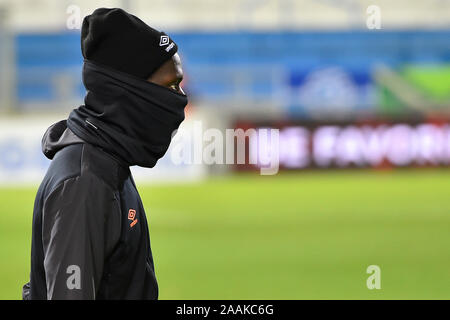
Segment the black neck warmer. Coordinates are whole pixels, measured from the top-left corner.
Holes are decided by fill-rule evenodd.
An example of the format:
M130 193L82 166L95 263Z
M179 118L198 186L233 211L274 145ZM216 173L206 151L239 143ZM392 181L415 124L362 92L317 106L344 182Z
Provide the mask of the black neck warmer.
M168 149L173 133L184 119L184 109L187 103L187 97L168 88L157 85L140 78L85 60L83 68L83 82L87 90L83 105L71 112L67 121L67 125L75 134L86 142L95 145L116 156L123 163L128 166L137 165L144 167L153 167Z

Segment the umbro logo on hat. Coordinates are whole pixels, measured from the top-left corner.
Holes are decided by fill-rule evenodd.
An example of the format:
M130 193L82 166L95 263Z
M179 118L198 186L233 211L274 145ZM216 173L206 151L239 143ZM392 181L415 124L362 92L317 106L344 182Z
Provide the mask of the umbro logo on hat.
M160 46L164 46L169 44L170 40L168 36L164 35L162 35L160 39L159 47ZM174 47L174 43L172 42L166 49L165 47L165 51L168 52Z
M169 42L169 37L164 35L162 35L160 39L159 47L160 46L164 46L168 44Z

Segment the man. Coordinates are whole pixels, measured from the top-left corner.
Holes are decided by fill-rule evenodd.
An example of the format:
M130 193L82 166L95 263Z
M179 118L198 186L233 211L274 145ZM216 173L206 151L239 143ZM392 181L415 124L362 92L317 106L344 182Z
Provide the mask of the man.
M136 17L120 9L110 9L100 8L84 19L81 32L81 48L84 59L83 82L87 90L83 105L71 112L68 118L51 126L44 135L42 143L43 152L52 162L36 196L33 217L30 282L23 286L23 299L158 299L158 286L155 276L146 216L143 206L129 169L133 165L152 167L166 152L171 140L171 135L184 119L184 109L188 101L180 86L183 74L176 44L164 33L154 30Z

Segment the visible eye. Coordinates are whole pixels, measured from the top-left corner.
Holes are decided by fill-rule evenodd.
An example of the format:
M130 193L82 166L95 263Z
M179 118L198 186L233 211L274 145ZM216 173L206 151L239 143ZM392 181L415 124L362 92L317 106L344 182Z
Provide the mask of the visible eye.
M184 94L185 94L185 93L181 87L180 84L181 81L178 82L173 84L169 86L169 88L179 93Z

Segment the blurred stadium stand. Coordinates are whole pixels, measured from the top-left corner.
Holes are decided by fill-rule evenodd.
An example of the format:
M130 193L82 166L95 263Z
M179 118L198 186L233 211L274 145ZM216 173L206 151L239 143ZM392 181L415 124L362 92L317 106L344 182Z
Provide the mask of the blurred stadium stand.
M42 29L51 30L66 28L66 11L70 4L79 6L83 15L88 14L98 7L121 7L139 15L144 20L157 27L167 29L172 31L176 29L205 30L256 29L262 30L277 29L312 29L316 30L333 29L358 29L365 28L366 22L366 8L371 5L378 5L382 11L382 27L387 29L400 28L448 28L450 18L450 3L446 0L398 0L394 1L386 0L233 0L221 1L199 0L109 0L104 1L86 0L0 0L0 6L7 7L11 14L10 23L15 29L26 30Z
M252 123L256 127L269 124L276 127L280 123L304 121L310 124L341 121L348 124L356 120L367 121L398 116L400 120L419 115L419 123L434 119L447 123L450 111L450 0L409 1L323 0L236 0L220 1L198 0L124 0L120 1L0 0L0 118L4 136L0 136L0 150L10 150L10 140L15 136L17 153L6 152L3 160L0 156L0 180L11 181L21 174L24 180L42 175L42 164L32 160L21 164L22 159L35 159L38 153L40 136L51 121L63 118L69 110L83 103L84 89L81 80L81 59L79 29L69 30L66 22L75 13L69 8L79 8L81 19L98 7L121 7L137 15L149 24L170 34L179 45L185 72L184 87L190 97L189 119L202 119L205 125L221 129L234 128L239 121ZM158 165L165 180L171 171L179 181L181 175L203 176L204 170L177 168L166 157ZM381 30L368 30L366 9L371 5L379 5L381 12ZM47 115L53 119L43 119L31 130L10 131L14 128L29 128L23 118ZM223 165L211 170L227 170ZM15 122L9 119L19 114ZM296 154L289 146L289 154Z
M186 73L185 86L195 104L232 112L273 110L276 114L287 114L304 118L338 115L399 113L432 110L445 111L449 109L450 89L448 67L450 59L450 1L438 0L426 1L375 1L381 10L382 30L367 30L365 23L367 6L374 3L362 0L320 1L291 0L277 1L232 0L224 2L214 2L202 0L146 1L137 0L96 2L92 1L56 1L52 0L16 1L0 0L2 14L0 52L2 75L1 109L21 111L67 110L81 103L84 92L81 80L82 59L79 46L79 30L67 30L66 22L70 14L67 10L71 5L79 5L81 17L99 6L121 6L137 14L147 22L170 33L179 44ZM429 82L441 83L430 90Z
M101 6L121 6L137 14L150 24L170 32L179 45L187 77L185 85L196 105L229 109L233 112L244 110L273 110L277 113L306 117L355 113L374 114L394 108L398 112L411 106L411 101L430 101L404 95L395 83L405 80L404 69L420 66L444 67L450 62L450 2L440 0L426 1L375 1L382 11L382 30L367 30L365 23L367 6L372 5L372 1L307 1L303 0L265 1L233 0L221 2L200 0L148 1L102 1ZM66 25L68 5L78 5L83 16L100 5L94 1L16 1L0 0L5 17L2 29L12 37L15 53L10 79L14 79L17 88L8 101L15 100L15 110L38 110L69 109L81 103L84 92L80 75L82 60L79 45L79 30L67 30ZM440 97L440 110L448 108L450 85ZM376 71L382 67L384 71L379 76ZM9 64L4 58L2 68ZM0 43L5 48L6 40Z
M403 31L381 32L361 31L355 32L343 31L339 32L257 32L185 33L175 32L172 37L179 43L188 78L187 88L195 98L214 107L218 105L255 107L267 105L296 109L296 94L301 85L308 82L307 76L313 71L333 67L324 77L332 78L338 68L351 79L350 88L341 87L337 82L330 85L357 96L341 100L342 107L367 108L376 105L375 93L371 93L366 90L375 90L372 76L373 68L380 63L398 69L407 64L435 64L450 61L449 39L450 31ZM69 107L83 96L80 72L82 60L79 47L79 33L22 33L16 36L17 82L17 98L21 108L52 107ZM309 94L310 102L314 105L333 103L312 88ZM331 98L336 98L331 91Z

